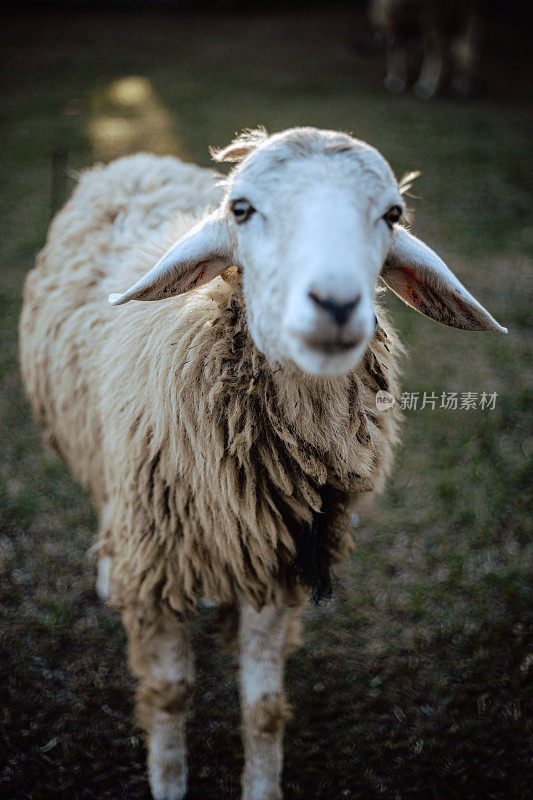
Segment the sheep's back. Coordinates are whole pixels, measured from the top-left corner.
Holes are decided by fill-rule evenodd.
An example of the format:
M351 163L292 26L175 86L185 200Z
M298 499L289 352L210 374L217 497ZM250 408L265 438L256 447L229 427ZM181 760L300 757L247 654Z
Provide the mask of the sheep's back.
M25 388L47 443L64 457L76 477L93 495L98 506L106 500L102 440L105 423L100 416L101 384L106 367L101 358L102 349L124 318L106 304L109 291L122 290L152 266L173 237L185 232L206 207L217 202L220 192L216 173L168 157L164 158L141 154L91 169L82 174L73 195L51 225L46 243L25 283L23 308L20 324L20 361Z

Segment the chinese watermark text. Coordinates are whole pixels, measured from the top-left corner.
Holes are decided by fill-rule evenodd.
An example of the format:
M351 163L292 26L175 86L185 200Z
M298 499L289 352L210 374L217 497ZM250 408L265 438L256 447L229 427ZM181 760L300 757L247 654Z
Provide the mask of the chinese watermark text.
M453 411L459 410L464 411L477 410L490 411L495 409L498 393L477 392L467 391L465 392L443 392L438 395L434 392L402 392L399 403L401 410L422 410L427 409L434 410L438 408ZM379 405L377 395L388 393L378 392L376 396L376 406L379 410L385 407Z

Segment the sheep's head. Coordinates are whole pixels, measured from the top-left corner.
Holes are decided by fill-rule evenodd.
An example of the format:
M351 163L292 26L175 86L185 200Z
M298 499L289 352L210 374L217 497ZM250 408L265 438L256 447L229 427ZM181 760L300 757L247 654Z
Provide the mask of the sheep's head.
M401 191L387 162L374 148L345 134L300 127L270 137L263 131L248 132L214 155L217 160L239 162L228 178L226 196L218 209L170 248L155 267L126 293L109 297L114 306L132 300L156 300L189 291L214 278L233 263L242 267L244 296L250 332L257 346L272 362L294 363L304 371L317 375L342 374L355 367L364 353L375 327L374 307L376 284L379 277L410 306L440 323L468 330L506 330L473 298L434 252L406 231L401 225L404 209Z

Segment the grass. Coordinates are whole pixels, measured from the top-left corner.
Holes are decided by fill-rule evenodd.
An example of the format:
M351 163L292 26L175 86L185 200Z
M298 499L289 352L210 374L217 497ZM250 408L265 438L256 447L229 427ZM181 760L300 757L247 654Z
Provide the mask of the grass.
M527 686L532 665L530 484L531 426L530 270L533 235L530 211L532 110L528 99L531 58L526 51L527 29L490 7L485 30L481 87L476 97L460 105L446 98L424 105L411 96L391 97L382 90L383 54L378 50L362 56L353 44L369 41L364 12L359 6L269 13L184 13L174 8L74 9L64 6L5 17L1 104L4 189L0 196L2 285L0 293L2 449L0 459L1 736L0 793L11 800L148 799L142 740L132 721L132 683L124 662L124 637L116 618L96 601L93 563L87 554L97 524L89 503L59 462L44 450L21 389L17 360L17 326L23 278L43 242L52 211L72 188L71 171L139 149L174 153L208 166L208 145L224 145L240 128L264 123L270 131L302 123L349 130L380 148L399 175L414 168L423 172L413 189L414 230L434 245L477 296L510 331L508 336L466 334L437 326L390 298L392 312L409 352L402 387L409 392L498 392L495 410L406 410L404 437L392 479L373 513L355 530L355 556L337 573L334 601L306 615L306 646L289 660L286 689L296 712L286 731L285 797L323 800L527 798L530 785L531 696ZM234 662L230 654L218 652L209 632L209 614L203 611L194 622L199 679L189 726L192 798L237 798L242 762ZM68 149L68 172L51 193L51 155Z

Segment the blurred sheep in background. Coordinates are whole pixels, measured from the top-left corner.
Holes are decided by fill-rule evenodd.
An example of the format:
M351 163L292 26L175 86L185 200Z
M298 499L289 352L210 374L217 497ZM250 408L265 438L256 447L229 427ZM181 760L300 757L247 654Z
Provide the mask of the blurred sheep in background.
M455 96L465 98L471 93L478 50L480 19L477 0L370 0L369 11L370 22L377 33L385 38L387 49L387 72L383 83L390 92L400 93L414 83L414 90L420 98L430 98L447 89Z

